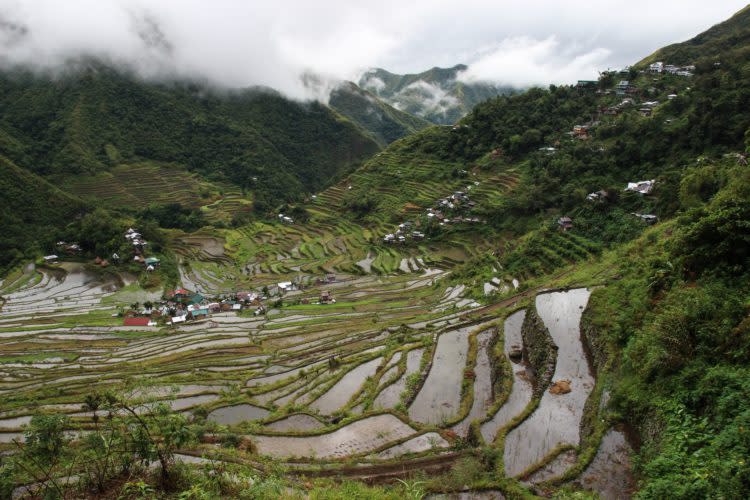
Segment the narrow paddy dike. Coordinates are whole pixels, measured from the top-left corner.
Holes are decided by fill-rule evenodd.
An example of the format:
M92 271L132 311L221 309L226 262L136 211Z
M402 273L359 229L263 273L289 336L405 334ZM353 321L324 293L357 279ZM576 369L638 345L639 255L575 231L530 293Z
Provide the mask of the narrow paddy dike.
M498 430L509 424L516 416L521 414L526 406L531 402L533 395L532 375L529 370L525 361L518 357L523 347L523 339L521 330L526 314L526 310L520 310L509 316L504 323L504 343L503 350L505 355L511 363L511 367L513 380L510 394L504 403L491 419L483 424L480 429L485 442L491 443L495 440Z
M567 291L541 294L536 297L536 310L547 328L557 348L557 359L552 380L553 384L568 381L570 392L545 390L536 410L517 427L510 431L506 437L504 459L505 471L508 476L518 476L541 461L561 445L577 446L580 442L580 428L585 402L593 389L595 381L585 354L580 332L580 319L591 292L585 288ZM564 472L570 464L561 464L555 474Z
M453 431L461 437L465 437L468 433L472 421L479 420L486 415L491 399L493 391L492 382L492 371L489 348L492 340L495 335L495 329L491 329L483 331L476 336L477 351L475 364L473 368L467 366L467 371L472 370L474 379L473 390L473 403L468 415L458 424L453 427Z

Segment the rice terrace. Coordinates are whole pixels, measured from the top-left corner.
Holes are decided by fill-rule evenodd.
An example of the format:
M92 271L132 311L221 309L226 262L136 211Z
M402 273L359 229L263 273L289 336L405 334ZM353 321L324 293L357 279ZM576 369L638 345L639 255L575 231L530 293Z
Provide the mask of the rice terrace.
M259 500L740 499L750 498L750 12L741 0L661 2L630 1L626 10L611 2L440 2L378 3L283 0L271 3L114 0L58 2L0 2L0 500L208 500L234 498Z
M471 294L468 285L451 279L451 268L490 245L483 241L433 245L426 239L405 247L373 243L373 235L387 231L387 224L365 228L344 222L336 214L347 186L368 181L363 173L319 194L309 205L310 219L304 223L257 223L234 230L175 234L169 245L174 249L182 289L174 290L143 289L136 276L60 258L22 268L2 279L0 321L3 411L0 417L0 444L11 450L35 412L57 412L67 415L75 433L85 433L93 424L93 412L84 410L87 394L127 385L146 402L164 401L174 410L206 421L212 438L179 451L178 459L223 458L222 434L251 444L225 458L255 463L258 456L272 457L295 475L350 477L378 483L429 471L443 472L463 461L480 460L473 448L481 443L502 450L501 468L533 485L557 478L567 482L586 476L587 468L571 474L583 445L596 446L580 435L588 397L595 389L594 374L585 355L578 324L589 293L584 282L579 289L545 290L554 284L525 281L496 269L492 289L501 288L506 300L487 308L479 303L482 286ZM542 348L527 344L558 330L551 340L572 348L559 351L572 366L550 377L529 362L527 351ZM468 191L479 203L502 196L514 187L513 173L473 177ZM627 455L627 442L614 451L602 452L589 467L611 468L628 477L627 466L616 461ZM440 188L426 183L390 195L420 201L436 197ZM175 312L176 294L200 295L183 313ZM567 393L551 393L545 386L558 379L570 384ZM141 235L131 228L121 237L136 241ZM136 326L126 326L139 317L149 318Z

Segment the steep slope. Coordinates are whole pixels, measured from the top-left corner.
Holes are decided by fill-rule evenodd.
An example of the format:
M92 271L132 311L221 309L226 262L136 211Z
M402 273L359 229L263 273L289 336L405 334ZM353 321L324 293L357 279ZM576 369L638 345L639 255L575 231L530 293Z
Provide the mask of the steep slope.
M666 63L680 65L694 64L704 58L716 58L721 59L729 57L740 57L744 59L750 57L748 53L750 44L750 31L748 27L750 23L750 5L738 12L729 19L712 27L704 32L687 41L670 45L660 49L638 63L637 68L658 61L662 61Z
M368 91L362 89L352 82L344 82L330 93L329 106L365 130L379 145L384 146L402 137L430 126L429 122L418 117L398 110L387 104Z
M149 160L178 163L213 180L225 180L257 192L257 200L268 205L275 199L293 199L303 192L322 188L332 179L346 172L379 148L356 127L321 104L292 102L269 90L217 91L196 82L150 83L94 61L84 61L64 74L52 77L20 70L4 72L0 77L3 92L0 98L0 127L13 147L7 154L19 165L40 174L61 176L99 172L111 166Z
M453 124L468 112L478 103L494 96L513 93L513 89L489 84L479 83L466 84L457 79L459 73L467 69L466 65L457 65L451 68L434 68L418 74L397 75L380 68L372 69L363 74L359 81L359 86L373 93L397 109L423 118L437 124Z
M482 285L500 269L505 274L536 283L554 282L554 286L603 285L594 292L582 324L610 400L610 422L625 422L638 432L642 498L738 498L747 497L750 447L747 437L750 337L748 318L750 179L747 156L750 151L750 73L746 70L750 54L750 10L746 8L730 19L687 42L668 47L645 59L630 73L628 89L617 89L619 75L603 75L597 90L564 86L493 99L479 105L452 130L426 131L394 143L332 191L350 184L352 202L378 192L382 199L363 207L366 221L390 220L392 232L396 222L409 218L428 234L432 248L458 234L465 239L480 234L496 241L495 247L453 269L454 283ZM454 188L452 169L466 172L469 186L479 193L494 175L514 172L518 183L495 204L481 201L470 213L488 221L478 227L448 223L430 234L424 214L430 196L447 196ZM637 72L643 64L655 61L696 66L693 76ZM628 182L655 179L655 189L646 195L623 191ZM431 165L437 186L425 184L420 165ZM650 228L638 215L653 215L660 221ZM562 231L556 219L568 215L571 227ZM416 205L414 216L400 208L408 201ZM571 478L563 474L555 486Z
M0 156L0 219L2 223L2 234L0 238L0 270L23 256L27 250L38 250L52 246L54 235L53 228L59 228L84 210L84 204L79 200L63 192L37 175L19 167L4 157Z

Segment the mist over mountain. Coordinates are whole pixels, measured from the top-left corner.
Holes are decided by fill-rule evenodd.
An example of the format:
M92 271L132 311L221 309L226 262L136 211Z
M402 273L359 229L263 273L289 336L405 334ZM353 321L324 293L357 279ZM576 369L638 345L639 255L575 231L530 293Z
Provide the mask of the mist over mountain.
M494 96L511 94L515 91L512 87L483 82L468 83L461 80L461 75L469 69L466 65L460 64L449 68L435 68L416 74L397 75L380 68L370 69L359 78L359 85L387 102L397 109L425 119L437 124L452 124L465 115L478 103Z
M452 3L419 0L405 4L391 0L372 5L332 0L311 3L283 0L264 5L234 0L218 0L209 7L199 0L80 0L66 3L53 0L7 0L0 4L0 66L19 64L54 71L81 57L93 57L130 68L148 79L189 78L203 80L221 88L271 87L291 98L328 100L328 92L317 93L305 85L303 75L310 72L332 82L356 81L366 68L380 67L401 75L417 73L428 67L449 67L461 61L469 64L465 82L483 82L502 87L557 84L595 77L597 70L623 66L667 43L690 37L708 23L721 21L743 5L740 1L728 0L717 5L694 0L658 2L632 1L612 15L612 8L593 1L565 4L543 0L518 3L467 0L458 11ZM424 89L438 101L434 89Z

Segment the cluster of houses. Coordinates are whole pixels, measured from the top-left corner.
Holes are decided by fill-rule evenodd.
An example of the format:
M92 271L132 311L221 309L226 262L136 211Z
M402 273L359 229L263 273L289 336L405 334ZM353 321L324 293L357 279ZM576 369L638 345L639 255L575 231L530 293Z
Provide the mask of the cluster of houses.
M212 299L208 299L199 293L180 288L167 292L164 296L162 301L154 303L148 302L143 304L142 308L128 311L125 315L123 322L125 326L156 326L160 319L164 319L167 324L175 325L189 321L206 319L212 314L222 312L239 311L245 308L255 306L256 312L264 310L258 294L254 292L240 292L227 296Z
M79 255L82 251L82 247L77 243L68 243L64 241L58 241L56 244L56 248L57 252L62 253L69 255ZM60 258L58 254L51 254L43 257L43 261L46 263L53 263L57 262Z
M636 106L636 101L631 97L626 97L619 103L615 105L601 108L601 112L606 115L617 115L619 114L629 107ZM655 107L659 105L659 101L655 100L650 101L645 101L639 104L638 112L643 116L647 117L651 116ZM666 96L668 100L672 100L676 98L677 94L672 93Z
M464 191L456 191L451 195L445 198L439 199L434 206L427 209L425 213L428 224L435 224L442 226L458 223L478 223L483 222L477 217L471 217L460 214L476 207L476 202L472 201L467 193L475 186L479 185L479 182L474 182L474 185L467 186ZM425 238L425 234L421 231L413 230L413 224L407 221L400 224L395 232L387 234L383 237L383 242L388 244L405 243L408 239L417 240L421 240Z
M132 228L129 228L125 234L125 239L132 244L134 255L133 261L143 265L147 271L154 271L160 264L160 259L153 257L145 257L145 248L148 244L148 243L139 232ZM112 255L113 260L118 260L121 258L116 253Z
M180 288L171 290L164 294L161 301L155 302L145 302L142 306L138 304L124 314L123 322L124 326L156 326L160 324L174 325L194 321L204 320L217 313L228 312L237 312L247 309L254 309L253 315L257 316L266 312L266 308L263 301L268 298L252 291L238 292L210 298L205 297L200 293ZM300 289L302 285L292 282L281 282L276 285L278 294L282 295L286 292ZM336 301L330 290L321 290L319 297L319 304L335 304ZM323 281L319 279L317 283L328 283L335 282L335 275L329 273ZM306 304L310 303L309 299L305 298L300 301Z
M419 240L424 239L425 235L424 233L416 230L412 230L413 223L407 221L398 225L398 229L393 233L386 234L383 238L383 242L388 244L405 243L408 237L414 240Z
M481 222L480 218L457 215L457 213L471 210L476 207L476 202L472 201L467 193L480 184L476 180L473 185L467 185L464 191L456 191L448 197L438 200L435 206L426 210L426 216L429 222L435 221L441 226L448 224L467 222L474 223Z
M663 61L660 61L650 64L649 68L649 72L658 74L665 73L680 76L688 77L693 76L694 72L696 68L694 65L679 66L668 64L665 65Z
M629 182L623 191L637 193L643 195L650 194L654 188L655 179L641 181ZM604 189L587 194L586 200L593 203L603 203L610 199L610 193ZM557 225L561 231L567 231L573 228L573 221L569 216L564 216L557 219ZM651 214L631 213L649 225L655 223L659 218L655 215Z

